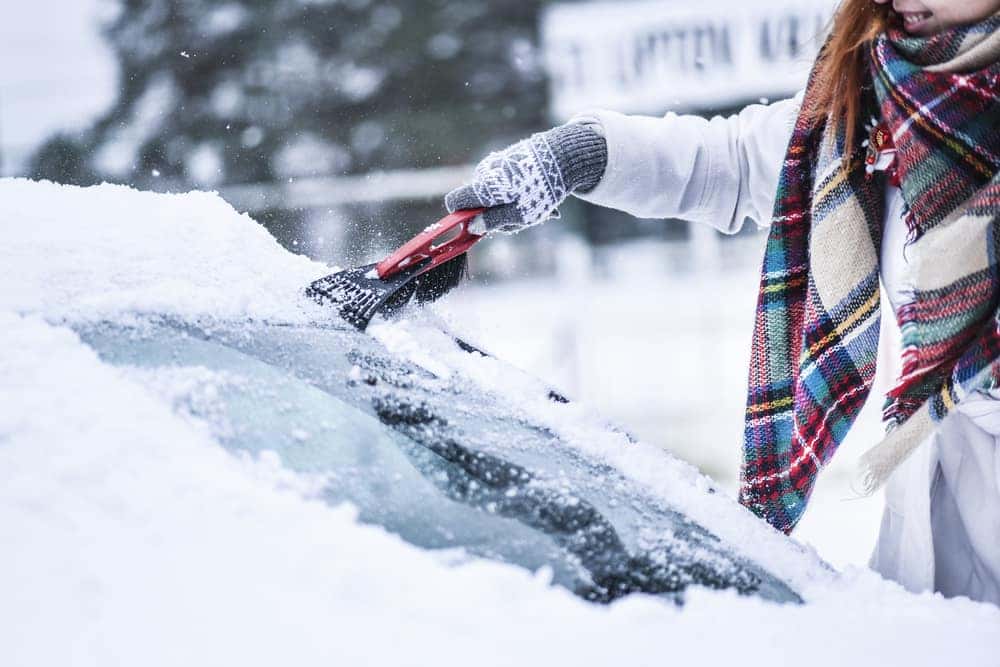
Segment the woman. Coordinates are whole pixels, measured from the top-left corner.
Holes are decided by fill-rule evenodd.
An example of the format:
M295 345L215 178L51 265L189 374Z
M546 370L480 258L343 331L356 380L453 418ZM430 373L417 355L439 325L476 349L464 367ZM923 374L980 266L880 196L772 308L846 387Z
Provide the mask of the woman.
M474 181L446 196L448 209L487 207L482 223L486 230L516 231L549 218L569 194L639 216L688 219L734 233L747 217L770 227L761 279L749 381L740 501L777 528L789 533L801 516L818 473L833 455L865 401L874 377L878 343L881 283L901 326L903 346L902 371L885 404L886 438L863 457L864 485L869 493L891 476L881 532L871 565L912 590L932 590L1000 603L1000 402L1000 336L998 332L1000 221L1000 0L844 0L804 93L769 106L753 105L729 119L671 115L656 119L596 110L485 158L477 167Z

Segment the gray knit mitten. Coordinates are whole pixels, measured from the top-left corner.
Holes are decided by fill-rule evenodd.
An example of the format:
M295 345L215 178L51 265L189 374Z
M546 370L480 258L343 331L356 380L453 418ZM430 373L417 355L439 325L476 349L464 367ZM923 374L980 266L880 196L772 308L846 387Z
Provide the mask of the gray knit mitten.
M475 232L515 232L558 216L557 207L573 192L589 192L600 182L606 168L608 156L605 138L589 125L570 123L530 137L504 150L492 153L477 165L473 182L446 194L445 203L450 213L460 209L487 208L482 217L484 228L470 228Z

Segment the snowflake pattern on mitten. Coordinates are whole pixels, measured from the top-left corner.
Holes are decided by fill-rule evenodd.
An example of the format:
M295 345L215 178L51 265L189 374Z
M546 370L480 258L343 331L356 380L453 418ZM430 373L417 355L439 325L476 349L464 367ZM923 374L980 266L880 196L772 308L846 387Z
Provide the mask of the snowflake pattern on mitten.
M476 167L475 193L485 208L512 203L516 204L525 226L538 224L552 217L558 217L557 208L569 193L555 155L544 134L538 133L502 151L492 153Z

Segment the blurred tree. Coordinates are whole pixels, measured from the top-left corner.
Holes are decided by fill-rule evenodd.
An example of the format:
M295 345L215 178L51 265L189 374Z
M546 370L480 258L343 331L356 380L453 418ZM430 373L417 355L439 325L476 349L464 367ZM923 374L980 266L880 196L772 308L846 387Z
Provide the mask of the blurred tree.
M57 138L48 143L33 161L33 176L80 184L105 179L149 187L208 186L471 161L489 147L487 141L500 145L546 124L546 92L537 39L538 16L544 0L121 0L120 11L105 31L120 62L120 94L113 108L77 142Z
M88 164L87 147L80 141L69 136L61 134L49 139L38 149L33 158L33 176L40 178L48 178L59 182L77 185L86 185L94 182L99 179Z

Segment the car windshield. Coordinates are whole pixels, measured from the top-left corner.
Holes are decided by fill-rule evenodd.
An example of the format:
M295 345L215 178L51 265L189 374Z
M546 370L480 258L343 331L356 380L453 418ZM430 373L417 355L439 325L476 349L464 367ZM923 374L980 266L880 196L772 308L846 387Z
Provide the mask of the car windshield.
M275 452L287 468L316 476L327 503L349 502L358 508L359 520L380 525L415 545L496 559L535 570L549 567L553 581L588 599L605 602L636 591L677 597L690 584L727 588L777 601L797 601L797 595L777 577L743 558L707 530L641 490L608 465L590 460L547 428L525 417L505 398L488 394L461 376L440 377L391 354L374 339L347 328L243 322L193 325L158 317L125 323L77 324L76 331L105 360L141 376L145 383L168 395L177 408L203 421L226 447L237 452Z

